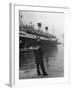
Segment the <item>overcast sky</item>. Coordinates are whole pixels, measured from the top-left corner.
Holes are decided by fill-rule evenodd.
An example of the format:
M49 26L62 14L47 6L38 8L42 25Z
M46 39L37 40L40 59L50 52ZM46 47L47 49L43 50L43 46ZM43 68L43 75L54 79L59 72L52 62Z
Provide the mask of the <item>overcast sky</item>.
M56 36L62 35L64 32L64 13L59 13L45 12L41 12L27 11L20 11L20 17L22 15L23 16L21 20L23 23L24 24L30 24L31 21L34 26L36 30L37 28L37 23L40 22L42 23L42 30L45 31L44 27L47 26L48 26L49 30L50 34L51 33L55 32ZM54 31L53 32L53 30L54 30Z

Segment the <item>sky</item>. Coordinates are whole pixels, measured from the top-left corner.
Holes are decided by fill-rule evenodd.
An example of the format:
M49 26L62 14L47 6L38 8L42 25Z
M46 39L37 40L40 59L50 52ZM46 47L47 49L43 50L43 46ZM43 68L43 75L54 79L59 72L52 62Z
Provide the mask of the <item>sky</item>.
M22 18L20 18L20 23L21 21L24 25L28 24L29 26L31 21L32 23L33 24L35 29L39 28L37 27L37 23L40 22L42 23L42 29L45 33L45 26L48 26L48 32L54 34L58 37L61 37L59 36L63 35L64 31L64 13L60 13L48 12L39 12L29 11L25 11L21 10L19 14L21 16L22 14Z

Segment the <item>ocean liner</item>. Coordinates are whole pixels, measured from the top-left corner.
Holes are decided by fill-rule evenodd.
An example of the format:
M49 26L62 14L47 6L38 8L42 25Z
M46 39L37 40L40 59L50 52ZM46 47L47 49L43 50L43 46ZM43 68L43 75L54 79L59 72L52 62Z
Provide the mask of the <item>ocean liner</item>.
M40 23L38 23L38 30L35 30L34 27L26 25L19 26L19 42L20 46L19 44L20 48L21 48L33 46L36 46L37 44L37 38L41 38L40 39L41 46L46 46L44 47L49 46L57 46L57 40L56 36L53 35L49 33L44 33L41 29L42 24ZM46 25L45 30L48 31L48 27Z

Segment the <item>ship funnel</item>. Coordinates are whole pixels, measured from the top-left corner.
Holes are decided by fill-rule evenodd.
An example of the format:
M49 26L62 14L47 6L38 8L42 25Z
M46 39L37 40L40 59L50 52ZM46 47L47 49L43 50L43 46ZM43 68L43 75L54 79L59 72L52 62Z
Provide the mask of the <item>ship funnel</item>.
M42 25L41 23L37 23L39 31L41 29Z
M48 31L48 27L46 25L45 30L46 34Z

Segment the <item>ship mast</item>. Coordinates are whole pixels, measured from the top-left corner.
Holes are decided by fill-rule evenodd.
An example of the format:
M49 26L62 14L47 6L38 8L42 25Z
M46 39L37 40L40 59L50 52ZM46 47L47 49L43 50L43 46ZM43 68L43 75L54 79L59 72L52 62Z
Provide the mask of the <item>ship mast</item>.
M19 12L19 25L22 26L23 26L23 21L22 18L23 20L23 15Z

